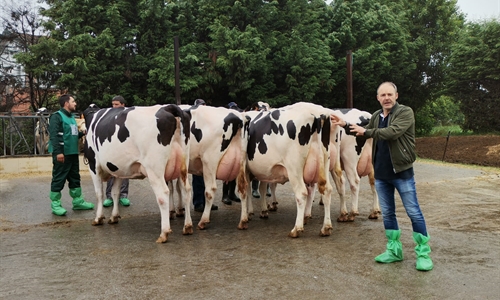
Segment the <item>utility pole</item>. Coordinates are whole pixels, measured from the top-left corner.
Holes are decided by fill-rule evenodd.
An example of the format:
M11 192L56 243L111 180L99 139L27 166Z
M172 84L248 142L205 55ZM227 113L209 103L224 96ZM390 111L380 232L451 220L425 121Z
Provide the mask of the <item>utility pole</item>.
M179 64L179 41L178 36L174 36L174 51L175 71L175 95L176 103L177 105L181 105L180 89L180 85Z
M352 59L352 50L348 50L347 53L346 59L347 63L347 98L346 107L349 108L353 108L353 93L352 74L352 70L353 66Z

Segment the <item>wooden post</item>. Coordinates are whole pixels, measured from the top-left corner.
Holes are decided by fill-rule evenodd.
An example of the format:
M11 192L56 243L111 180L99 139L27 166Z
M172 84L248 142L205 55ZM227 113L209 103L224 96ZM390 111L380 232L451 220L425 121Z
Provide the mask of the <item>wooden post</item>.
M175 72L175 95L176 103L177 105L181 105L180 89L179 60L179 41L178 36L174 36L174 52Z
M347 53L346 59L347 63L347 100L346 107L349 108L353 108L353 93L352 74L352 70L353 66L352 59L352 50L348 50Z

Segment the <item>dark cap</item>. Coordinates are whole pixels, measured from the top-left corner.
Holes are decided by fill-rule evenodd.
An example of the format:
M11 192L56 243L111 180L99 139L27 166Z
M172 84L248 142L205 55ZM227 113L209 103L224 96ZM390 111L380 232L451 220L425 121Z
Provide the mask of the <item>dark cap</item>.
M199 105L206 105L205 101L202 99L196 99L194 103L194 105L198 106Z
M238 107L238 105L234 102L230 102L229 104L228 102L228 106L227 104L228 108L232 109L230 108Z

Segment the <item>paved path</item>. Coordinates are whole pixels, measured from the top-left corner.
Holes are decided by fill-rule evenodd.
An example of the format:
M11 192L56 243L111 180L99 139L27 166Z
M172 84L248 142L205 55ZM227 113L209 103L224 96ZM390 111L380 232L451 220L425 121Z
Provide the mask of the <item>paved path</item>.
M267 220L254 218L245 232L237 230L240 205L225 206L220 202L221 188L215 196L219 211L213 211L208 230L196 230L192 236L182 236L183 218L172 221L173 233L166 244L155 244L160 230L159 211L147 180L131 181L130 190L131 207L119 207L122 218L117 225L90 226L96 211L72 211L70 198L65 188L62 203L69 210L66 218L51 215L48 194L50 176L0 178L0 299L182 299L441 299L497 299L500 294L500 248L499 231L456 229L452 220L461 216L447 214L447 206L437 206L443 197L430 197L447 187L446 196L467 199L475 197L471 192L481 192L481 201L499 203L500 175L489 170L419 162L415 167L420 199L424 211L436 210L449 221L447 225L431 216L429 222L435 269L426 273L415 271L411 226L404 213L398 211L404 233L402 240L405 250L404 262L389 265L377 264L372 260L385 246L382 220L367 220L371 202L366 179L362 179L363 184L360 203L360 215L354 223L334 223L332 237L319 238L323 208L313 205L314 219L306 226L306 230L297 240L286 237L294 223L296 210L289 184L278 186L279 210ZM95 196L89 174L84 172L82 185L86 199L95 203ZM336 220L338 200L334 192L331 219ZM481 188L473 191L465 185L476 181ZM193 222L197 223L201 215L193 211ZM498 205L490 210L500 216ZM106 216L111 212L107 207Z

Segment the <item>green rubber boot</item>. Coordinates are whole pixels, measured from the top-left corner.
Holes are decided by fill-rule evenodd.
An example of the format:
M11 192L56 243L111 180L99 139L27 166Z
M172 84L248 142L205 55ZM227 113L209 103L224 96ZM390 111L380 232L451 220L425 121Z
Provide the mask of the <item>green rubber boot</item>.
M433 263L429 255L431 249L427 242L431 239L429 235L425 236L417 232L413 232L413 238L416 244L415 251L417 257L416 260L416 269L420 271L428 271L433 269Z
M61 200L61 193L59 192L53 192L51 191L49 195L51 202L52 213L59 216L64 216L66 213L67 212L61 205L60 198Z
M123 206L130 206L130 200L128 198L124 197L123 197L119 199L119 203Z
M105 199L103 202L103 206L105 207L109 207L113 205L113 200L109 198Z
M73 210L89 210L94 208L94 204L89 202L87 202L83 199L82 194L81 187L77 187L79 188L70 189L69 193L70 195L73 199L72 203L73 205Z
M382 263L389 263L401 261L403 260L402 242L401 244L400 240L401 230L386 230L386 236L388 240L386 248L387 248L385 252L375 257L375 261Z

